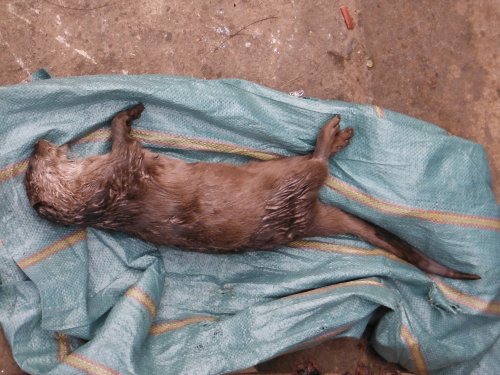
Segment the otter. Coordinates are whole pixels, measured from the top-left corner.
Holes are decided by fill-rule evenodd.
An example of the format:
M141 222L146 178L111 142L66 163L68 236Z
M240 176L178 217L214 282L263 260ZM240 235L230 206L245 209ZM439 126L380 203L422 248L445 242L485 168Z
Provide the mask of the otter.
M111 153L75 160L67 157L68 146L58 147L45 140L39 140L31 157L25 178L25 185L30 204L43 217L63 225L80 225L125 232L157 245L167 245L195 251L226 252L245 250L272 249L305 237L326 236L345 234L353 235L390 252L428 273L459 279L480 279L477 275L460 272L449 268L428 257L407 242L384 229L335 207L321 203L318 197L320 189L328 176L328 159L348 145L353 133L353 128L340 129L340 116L336 115L323 126L317 138L314 151L308 155L288 157L267 161L251 161L242 165L219 163L189 163L176 159L164 157L144 149L130 134L132 121L139 118L144 109L142 103L117 113L111 122L112 144Z

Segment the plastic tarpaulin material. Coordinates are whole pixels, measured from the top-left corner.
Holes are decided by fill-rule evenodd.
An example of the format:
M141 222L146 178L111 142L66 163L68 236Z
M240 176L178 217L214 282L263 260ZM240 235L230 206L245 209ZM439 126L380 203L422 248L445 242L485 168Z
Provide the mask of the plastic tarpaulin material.
M209 81L165 76L91 76L74 78L50 79L0 88L0 213L0 321L17 361L25 371L35 374L215 374L246 368L282 353L309 346L331 337L360 337L377 308L386 308L373 333L372 345L383 357L421 374L500 374L500 211L493 194L486 156L482 146L453 136L428 123L373 106L298 98L237 79ZM202 254L155 246L123 234L56 225L38 217L29 205L23 185L24 172L35 141L43 137L59 145L73 140L72 153L80 157L109 151L109 121L115 113L139 101L147 108L134 127L134 134L147 147L165 155L192 161L241 163L252 158L268 159L283 155L305 154L311 151L320 128L334 113L341 113L343 126L355 127L355 135L350 145L330 161L330 177L321 192L321 199L384 227L448 266L483 277L477 281L459 281L430 276L412 266L349 236L306 239L275 250L225 255Z

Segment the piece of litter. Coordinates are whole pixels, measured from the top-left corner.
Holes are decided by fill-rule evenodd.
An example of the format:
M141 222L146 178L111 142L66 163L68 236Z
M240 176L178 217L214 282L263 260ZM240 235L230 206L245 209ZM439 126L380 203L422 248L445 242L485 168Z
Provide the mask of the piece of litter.
M230 31L228 27L224 26L219 26L216 28L216 32L217 34L230 35Z
M304 90L301 89L299 90L289 92L289 95L296 97L303 97L304 95Z
M366 65L368 68L372 68L374 67L374 63L373 60L369 59L366 61Z
M353 21L351 17L347 6L341 6L340 9L341 12L345 22L347 29L351 30L352 28L353 30Z

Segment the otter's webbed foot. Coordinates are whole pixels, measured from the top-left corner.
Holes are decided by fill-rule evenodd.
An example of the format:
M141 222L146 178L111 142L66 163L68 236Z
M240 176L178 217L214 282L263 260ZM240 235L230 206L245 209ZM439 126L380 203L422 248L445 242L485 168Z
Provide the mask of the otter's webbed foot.
M120 112L113 118L111 128L112 126L112 137L113 147L115 147L121 143L126 141L131 140L129 133L130 133L131 128L133 120L139 119L145 107L140 103L126 110Z
M144 104L140 103L127 110L123 111L126 115L128 117L127 120L127 125L130 126L132 125L132 121L137 119L140 118L141 114L144 110L145 109Z
M323 127L317 139L316 147L312 157L326 160L347 145L354 132L352 128L348 128L340 131L340 115L337 114Z
M331 155L333 155L341 150L348 145L350 140L352 137L354 133L354 129L352 128L349 128L342 130L338 133L337 134L331 146Z

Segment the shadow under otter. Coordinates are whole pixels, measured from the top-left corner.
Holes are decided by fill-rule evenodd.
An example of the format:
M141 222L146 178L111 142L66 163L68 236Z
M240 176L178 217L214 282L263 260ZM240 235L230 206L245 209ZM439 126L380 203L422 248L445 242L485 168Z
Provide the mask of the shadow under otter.
M417 249L388 231L334 207L323 204L318 199L319 191L328 176L328 159L347 145L353 134L353 128L339 130L340 116L334 116L320 131L314 152L310 155L289 157L268 161L253 161L239 166L220 163L190 163L160 156L145 149L130 134L132 121L140 117L145 106L139 104L116 115L112 121L112 149L110 153L78 160L67 159L67 146L57 147L44 140L37 141L25 178L25 185L30 203L42 217L66 225L83 225L126 232L153 243L200 251L223 251L271 249L304 237L352 234L405 260L426 272L457 279L479 279L479 276L453 270L429 258Z

